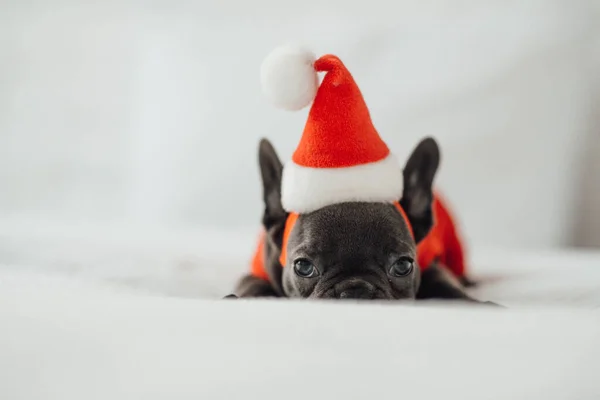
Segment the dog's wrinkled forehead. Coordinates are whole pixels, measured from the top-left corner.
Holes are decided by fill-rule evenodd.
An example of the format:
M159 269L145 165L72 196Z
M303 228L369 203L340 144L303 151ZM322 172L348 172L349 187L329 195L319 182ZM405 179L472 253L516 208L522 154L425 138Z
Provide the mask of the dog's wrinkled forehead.
M415 244L406 221L393 205L381 203L343 203L326 207L309 214L300 215L289 236L287 246L292 256L300 254L311 257L326 257L340 260L347 257L356 256L362 256L370 258L374 256L386 257L390 254L405 254L414 257L415 249Z

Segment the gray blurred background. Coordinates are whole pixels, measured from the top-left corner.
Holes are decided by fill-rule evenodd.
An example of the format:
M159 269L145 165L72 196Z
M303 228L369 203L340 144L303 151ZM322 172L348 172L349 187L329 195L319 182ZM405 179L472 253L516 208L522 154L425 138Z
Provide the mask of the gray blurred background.
M256 152L259 137L271 138L283 159L289 158L301 134L308 110L292 113L275 109L261 97L258 69L263 58L278 44L297 42L312 48L316 54L334 53L340 56L354 75L370 107L376 127L402 161L423 136L434 136L441 144L443 159L437 182L455 208L471 246L542 248L600 245L600 5L594 0L486 1L351 1L287 3L263 0L134 2L109 0L103 2L3 0L0 4L0 232L8 238L13 230L56 232L67 229L83 234L108 230L132 237L146 232L178 232L197 229L224 234L255 231L260 220L261 205Z

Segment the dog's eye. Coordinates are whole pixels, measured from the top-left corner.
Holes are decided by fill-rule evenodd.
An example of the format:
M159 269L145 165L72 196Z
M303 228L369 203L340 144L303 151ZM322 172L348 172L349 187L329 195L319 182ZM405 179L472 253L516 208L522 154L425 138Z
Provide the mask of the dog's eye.
M294 270L297 275L301 277L307 278L311 278L317 276L318 272L314 265L309 261L305 259L299 259L294 262Z
M407 257L405 257L396 261L391 267L389 272L391 276L400 277L404 277L410 274L413 270L413 260Z

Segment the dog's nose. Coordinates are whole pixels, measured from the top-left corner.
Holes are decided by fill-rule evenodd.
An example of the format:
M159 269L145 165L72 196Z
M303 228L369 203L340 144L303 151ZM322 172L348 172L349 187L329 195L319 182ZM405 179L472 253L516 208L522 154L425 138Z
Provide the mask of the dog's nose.
M339 298L344 299L372 299L374 296L374 292L367 287L363 286L359 287L354 287L345 289L339 293Z
M376 293L376 289L375 285L362 278L356 277L351 277L343 280L334 286L333 297L344 299L373 299Z

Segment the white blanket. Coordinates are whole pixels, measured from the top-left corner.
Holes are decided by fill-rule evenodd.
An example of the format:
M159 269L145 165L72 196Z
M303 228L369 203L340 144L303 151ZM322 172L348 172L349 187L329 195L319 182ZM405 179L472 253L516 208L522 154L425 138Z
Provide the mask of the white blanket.
M92 286L71 279L36 277L27 274L5 273L0 294L0 397L4 399L282 399L340 398L345 399L393 398L447 399L599 399L600 385L597 374L600 367L600 316L597 312L572 309L538 310L513 310L380 304L359 305L350 303L278 301L217 301L138 295Z
M483 281L474 294L509 305L509 309L470 308L444 304L366 304L295 301L228 301L210 300L229 291L233 280L245 267L202 260L203 268L191 262L186 267L170 268L165 255L145 270L131 259L120 264L126 271L82 269L72 265L69 278L67 265L47 268L0 266L0 397L4 399L280 399L336 398L353 399L379 398L460 399L600 399L600 312L600 254L579 252L520 253L490 250L473 253L477 264L475 275Z

